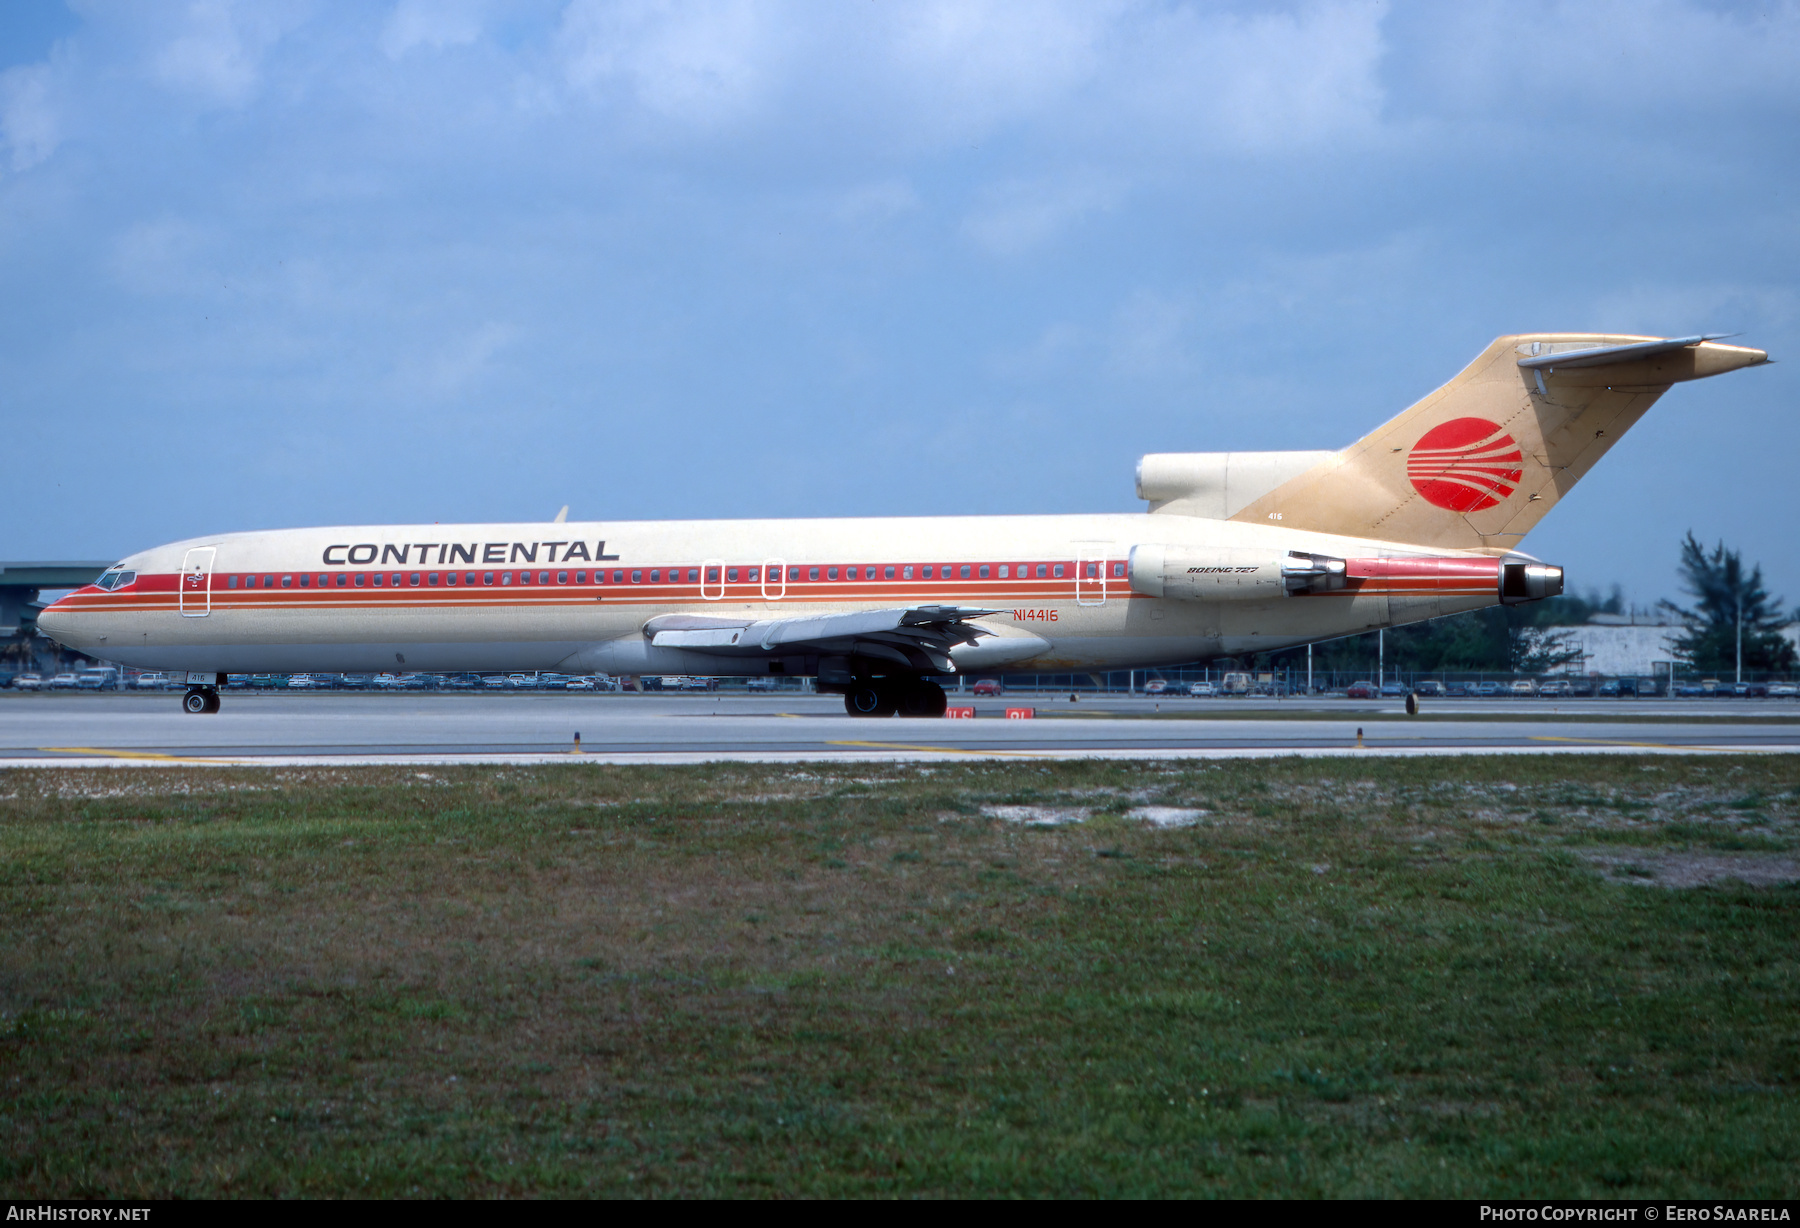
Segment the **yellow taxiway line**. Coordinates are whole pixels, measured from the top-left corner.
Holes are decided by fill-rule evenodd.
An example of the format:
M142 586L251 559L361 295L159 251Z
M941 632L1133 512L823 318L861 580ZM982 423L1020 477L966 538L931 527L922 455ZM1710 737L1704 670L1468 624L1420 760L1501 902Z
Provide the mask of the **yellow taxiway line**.
M1041 757L1044 752L1040 750L1014 750L966 748L885 742L844 740L840 741L827 741L827 745L934 753L977 755L1001 755Z
M1546 735L1531 735L1530 740L1535 741L1643 748L1676 751L1687 751L1713 749L1705 747L1681 746L1646 742Z
M38 747L41 752L85 755L118 759L135 759L179 763L226 764L239 762L233 759L204 758L186 757L149 752L141 752L89 747Z

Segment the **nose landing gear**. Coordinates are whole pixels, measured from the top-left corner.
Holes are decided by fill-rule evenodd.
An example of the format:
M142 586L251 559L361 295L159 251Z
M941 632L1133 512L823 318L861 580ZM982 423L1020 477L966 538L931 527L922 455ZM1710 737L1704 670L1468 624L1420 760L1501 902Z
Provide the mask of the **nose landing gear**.
M191 714L213 714L220 710L220 699L216 688L202 686L189 686L182 701L184 710Z

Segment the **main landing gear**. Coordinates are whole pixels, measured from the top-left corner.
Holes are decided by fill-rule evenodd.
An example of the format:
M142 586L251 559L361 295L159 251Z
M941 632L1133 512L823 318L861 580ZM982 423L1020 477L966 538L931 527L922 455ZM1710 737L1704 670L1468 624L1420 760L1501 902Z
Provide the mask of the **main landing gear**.
M938 684L923 679L898 677L876 679L857 679L844 694L845 709L849 715L863 717L890 717L897 714L909 717L942 717L947 709L947 696Z
M182 701L184 711L191 714L214 714L220 710L221 702L217 691L214 687L202 686L189 686Z

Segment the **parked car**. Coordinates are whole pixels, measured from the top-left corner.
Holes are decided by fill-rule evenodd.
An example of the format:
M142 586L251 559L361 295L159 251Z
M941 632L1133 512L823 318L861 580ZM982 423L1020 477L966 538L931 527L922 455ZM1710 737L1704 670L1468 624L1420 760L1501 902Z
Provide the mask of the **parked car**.
M27 672L16 675L13 679L11 684L15 689L37 691L45 688L46 683L42 675L34 672Z
M131 685L136 689L161 689L171 684L168 676L159 672L144 672L137 675Z
M1224 674L1221 683L1221 692L1226 695L1242 696L1250 694L1253 681L1250 673L1238 672Z
M1788 682L1769 683L1767 695L1771 698L1800 698L1800 684Z
M1448 697L1470 697L1472 693L1470 684L1462 682L1446 684L1444 694Z
M1565 683L1565 694L1571 697L1591 697L1595 696L1596 684L1593 678L1572 678Z
M1217 688L1211 681L1196 681L1188 686L1188 694L1193 697L1216 697L1219 693Z
M1003 692L1001 681L994 679L980 679L975 682L971 689L971 694L978 697L987 696L1000 696Z
M1609 679L1604 681L1599 685L1597 693L1599 697L1620 697L1622 693L1619 680Z
M1160 695L1166 693L1170 687L1166 679L1150 679L1145 682L1143 689L1145 695Z
M1494 681L1483 681L1475 684L1471 690L1471 694L1477 697L1486 698L1496 697L1502 693L1501 683Z
M288 676L287 685L288 689L313 689L318 685L310 674L294 674Z
M78 675L73 672L66 671L55 674L50 680L48 685L52 689L74 689L78 683Z
M1382 698L1403 698L1409 693L1406 685L1398 681L1391 680L1381 684L1379 691Z
M1345 693L1347 699L1373 699L1378 697L1378 689L1372 681L1364 680L1351 683Z
M1555 679L1543 681L1538 687L1537 693L1540 698L1549 697L1559 697L1567 694L1567 683Z
M1441 681L1434 679L1419 680L1414 685L1415 693L1422 696L1441 696L1446 693L1444 685Z
M1507 693L1515 697L1533 697L1537 692L1536 684L1530 680L1521 679L1511 683Z
M752 692L771 692L777 689L777 679L770 677L755 677L749 679L746 684L746 690Z
M504 689L510 686L510 679L504 675L487 675L482 677L481 682L484 689Z
M106 690L119 689L119 671L111 667L94 667L81 670L77 675L76 685L78 689L89 690Z

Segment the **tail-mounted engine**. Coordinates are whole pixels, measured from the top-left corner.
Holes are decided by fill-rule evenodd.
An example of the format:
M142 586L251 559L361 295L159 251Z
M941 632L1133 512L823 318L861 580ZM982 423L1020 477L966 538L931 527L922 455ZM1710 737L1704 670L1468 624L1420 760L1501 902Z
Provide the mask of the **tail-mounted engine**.
M1133 590L1149 596L1191 600L1260 600L1303 592L1343 588L1347 582L1347 565L1344 559L1295 551L1284 552L1234 547L1206 549L1157 544L1136 545L1130 553L1129 582Z
M1510 606L1560 595L1563 590L1563 569L1534 561L1473 556L1395 556L1344 558L1294 551L1284 552L1248 547L1201 548L1177 545L1143 544L1130 552L1129 583L1133 590L1144 595L1178 600L1239 601L1327 594L1338 590L1375 595L1486 597Z

